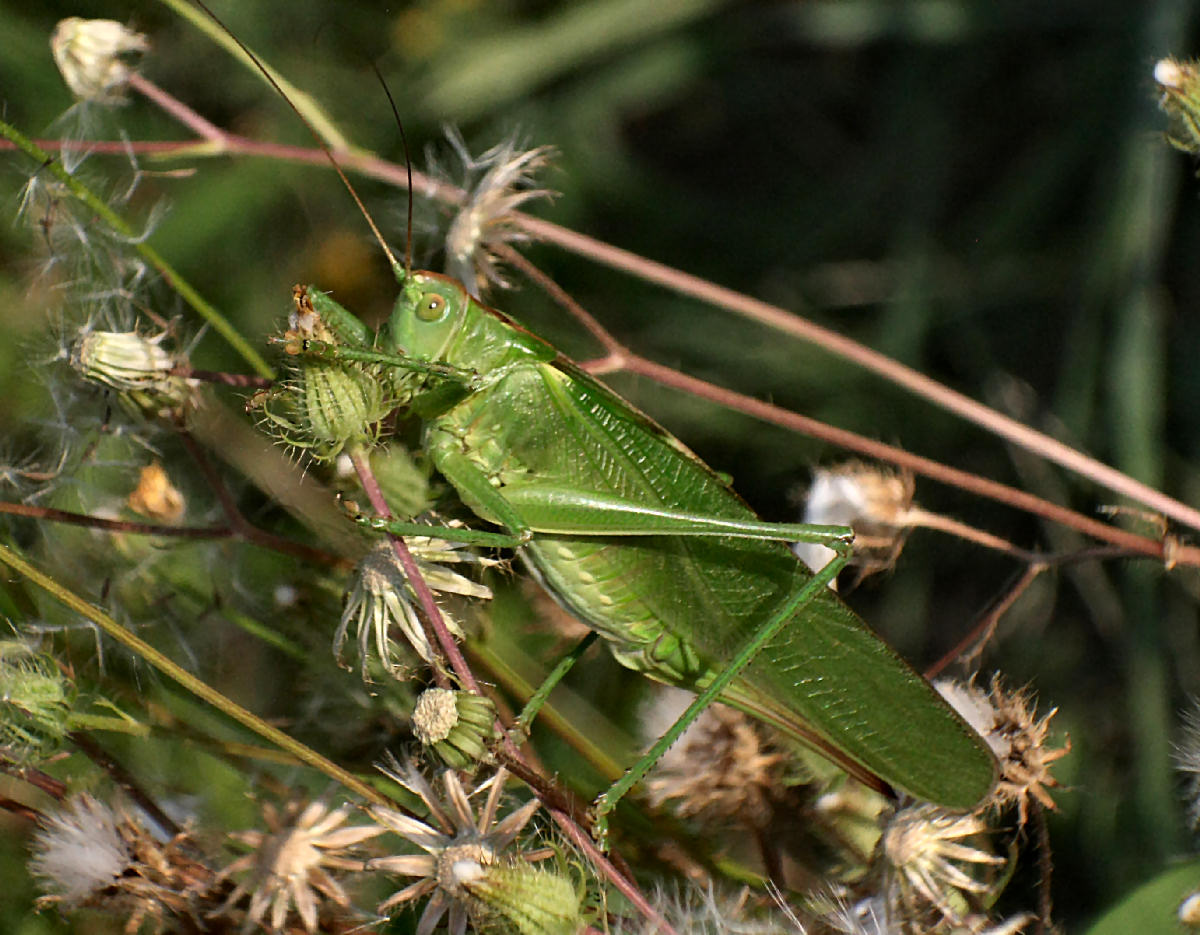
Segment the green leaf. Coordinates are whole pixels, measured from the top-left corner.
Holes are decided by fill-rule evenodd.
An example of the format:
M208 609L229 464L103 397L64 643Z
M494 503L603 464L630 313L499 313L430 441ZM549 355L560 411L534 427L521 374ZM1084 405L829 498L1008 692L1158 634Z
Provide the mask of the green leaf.
M1127 935L1131 932L1137 932L1141 935L1180 935L1185 929L1178 919L1178 908L1186 898L1200 887L1200 860L1192 860L1170 867L1148 882L1139 887L1109 910L1087 931L1086 935Z

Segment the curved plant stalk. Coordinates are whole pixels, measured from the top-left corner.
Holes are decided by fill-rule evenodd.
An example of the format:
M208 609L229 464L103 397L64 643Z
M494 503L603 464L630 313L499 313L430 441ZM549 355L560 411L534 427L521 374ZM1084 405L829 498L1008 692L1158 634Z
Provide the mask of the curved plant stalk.
M1116 493L1134 500L1176 522L1200 531L1200 511L984 404L978 402L897 361L854 340L808 320L795 313L538 218L514 212L512 222L533 237L702 302L723 309L815 345L882 378L1014 444Z
M102 610L61 585L6 546L0 544L0 561L44 590L59 602L92 622L107 635L127 648L181 686L258 735L289 753L298 760L328 776L368 802L389 807L391 801L365 782L234 702L171 660L144 640L131 632Z
M1008 441L1113 492L1139 502L1175 522L1200 530L1200 512L1108 465L956 391L864 345L782 309L539 218L514 211L512 222L536 239L779 330L857 364ZM947 484L1053 520L1100 539L1125 545L1142 554L1162 556L1165 544L1109 526L1055 504L881 443L766 403L752 407L735 399L739 395L630 354L594 319L574 307L571 313L610 353L591 364L592 373L623 371L644 375L687 392L842 447L910 469ZM321 149L251 140L219 129L213 138L211 124L167 93L151 85L150 99L197 133L206 132L207 144L143 142L87 145L93 152L137 152L161 160L229 154L251 156L310 165L326 165L328 157ZM406 189L405 168L355 147L333 154L339 165L347 171ZM412 170L413 193L455 206L465 198L464 190ZM1200 557L1185 549L1176 564L1200 564ZM1142 543L1129 547L1132 535ZM142 79L134 86L144 91Z

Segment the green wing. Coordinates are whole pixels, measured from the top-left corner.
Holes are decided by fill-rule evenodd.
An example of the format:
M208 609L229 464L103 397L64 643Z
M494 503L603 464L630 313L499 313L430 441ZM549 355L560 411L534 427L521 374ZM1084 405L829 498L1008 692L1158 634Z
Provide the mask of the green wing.
M565 606L609 638L620 661L669 683L695 688L747 641L808 572L783 543L727 537L554 535L568 526L553 507L538 508L537 488L551 486L603 494L644 505L732 519L755 517L737 495L683 445L611 391L576 370L556 364L532 363L511 369L493 388L463 403L443 421L480 456L504 481L501 490L538 534L526 554L546 585ZM726 700L922 799L953 807L970 808L986 796L994 782L995 763L985 744L919 675L868 629L836 595L828 591L800 610L782 632L765 646L726 694Z

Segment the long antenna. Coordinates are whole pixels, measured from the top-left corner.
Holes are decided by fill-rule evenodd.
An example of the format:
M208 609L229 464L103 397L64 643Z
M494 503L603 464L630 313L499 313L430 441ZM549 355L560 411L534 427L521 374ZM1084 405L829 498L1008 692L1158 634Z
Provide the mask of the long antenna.
M327 158L340 179L349 192L377 241L394 269L399 269L399 263L384 239L373 218L338 162L332 149L278 83L265 65L250 48L246 46L202 0L192 0L244 53L296 115L310 133ZM411 271L411 237L412 221L411 166L409 166L409 227L405 269L406 277ZM407 146L405 145L406 159L407 163Z
M407 227L405 257L405 273L407 279L411 272L413 221L413 184L411 159L402 120L396 104L388 86L377 66L372 62L372 68L383 89L392 110L396 124L399 130L404 155L407 178L408 197L407 212Z

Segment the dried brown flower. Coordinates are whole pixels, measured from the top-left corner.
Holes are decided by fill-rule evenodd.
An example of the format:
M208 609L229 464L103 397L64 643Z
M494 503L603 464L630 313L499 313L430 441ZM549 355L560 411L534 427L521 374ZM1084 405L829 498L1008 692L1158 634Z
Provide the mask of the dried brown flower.
M327 901L342 909L349 907L348 895L328 870L362 870L364 859L347 856L346 850L381 833L383 829L375 825L341 827L352 812L352 806L344 805L332 810L323 802L313 802L301 811L298 804L289 805L282 817L270 802L264 805L263 813L269 831L250 830L230 834L233 839L252 848L252 852L236 860L221 872L222 878L252 870L249 880L237 885L218 913L228 915L246 894L250 896L245 920L273 932L282 932L293 906L307 932L316 933L322 902Z
M763 729L742 712L721 704L714 704L705 710L662 758L645 782L646 795L657 808L670 800L681 815L719 824L734 819L754 827L765 827L770 820L773 804L779 801L785 789L786 758L767 738ZM682 709L660 701L656 707L656 720L681 713ZM691 694L675 690L685 706L691 699Z
M989 691L984 691L972 682L965 684L947 680L937 683L938 690L984 738L992 749L1000 766L1001 778L989 802L1001 806L1016 803L1020 825L1027 822L1030 798L1052 811L1057 806L1047 790L1060 785L1050 773L1052 765L1071 751L1069 737L1062 747L1052 748L1047 743L1050 722L1058 710L1053 709L1040 719L1036 719L1036 707L1031 693L1026 690L1007 690L1000 676L995 675Z
M67 911L86 906L126 918L125 932L136 933L146 918L154 919L159 930L170 918L202 931L205 901L216 881L212 871L189 856L190 842L186 831L164 844L122 809L115 809L85 793L72 799L58 812L47 816L32 845L31 871L49 892L39 900L39 905L57 905Z

